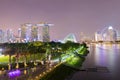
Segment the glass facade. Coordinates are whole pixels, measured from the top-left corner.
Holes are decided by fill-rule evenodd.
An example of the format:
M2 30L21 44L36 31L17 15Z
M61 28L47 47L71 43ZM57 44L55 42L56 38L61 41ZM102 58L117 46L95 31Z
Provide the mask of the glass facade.
M102 35L102 40L105 41L116 41L117 39L117 31L111 26L104 28L101 33Z

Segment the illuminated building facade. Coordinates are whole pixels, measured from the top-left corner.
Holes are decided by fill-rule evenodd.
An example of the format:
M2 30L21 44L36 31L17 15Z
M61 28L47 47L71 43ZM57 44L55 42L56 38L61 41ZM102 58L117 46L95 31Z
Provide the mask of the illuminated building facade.
M38 39L38 27L34 25L31 27L31 40L33 41L37 41Z
M16 34L15 36L12 30L13 29L8 29L8 30L4 32L1 30L0 31L0 42L4 42L2 43L7 42L12 42L10 43L20 42L27 42L38 41L49 42L50 41L49 28L51 26L53 26L53 24L42 23L38 24L34 24L26 23L28 24L24 24L20 26L22 27L18 28L17 32L17 36Z
M21 40L27 41L25 42L31 41L31 30L32 24L23 24L21 27ZM19 32L19 34L20 34L20 33Z
M0 43L3 43L4 41L4 33L0 28Z
M108 27L104 29L103 28L102 35L103 41L116 41L117 39L117 31L115 29L114 30L112 26L110 26Z
M13 32L12 29L8 29L7 32L7 33L6 37L8 42L14 42L15 41L15 37Z
M99 31L95 33L95 41L98 41L96 42L101 41L102 41L102 35L100 31Z
M51 26L55 26L53 24L41 23L36 25L39 27L42 27L42 31L41 29L42 33L42 41L45 42L49 42L50 40L49 29Z
M23 24L19 30L18 34L22 41L23 40L28 42L31 41L37 41L38 39L38 27L32 24Z
M43 42L49 42L50 40L49 31L49 27L50 26L46 25L41 28L43 28L42 31L42 36Z
M118 31L117 34L117 41L120 41L120 31Z
M68 35L67 35L62 42L65 43L68 41L75 42L77 42L75 35L72 33Z
M107 27L106 27L101 31L95 33L95 41L109 41L107 42L112 41L113 41L113 42L117 40L117 30L116 30L111 26Z

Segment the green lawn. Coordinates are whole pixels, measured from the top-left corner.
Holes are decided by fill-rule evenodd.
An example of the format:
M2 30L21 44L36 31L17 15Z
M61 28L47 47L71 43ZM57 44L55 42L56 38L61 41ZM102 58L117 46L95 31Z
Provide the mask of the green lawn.
M1 55L0 58L0 63L8 63L9 61L9 56L7 56Z
M0 63L8 63L9 61L9 56L7 55L0 55ZM36 54L35 57L36 60L42 60L42 56L43 57L45 56L42 54ZM31 58L30 57L28 54L27 58L27 62L31 60L30 59L33 59L34 57L34 55L31 55ZM20 62L24 62L25 57L24 56L20 56L19 59ZM14 56L11 57L11 58L13 62L13 58Z

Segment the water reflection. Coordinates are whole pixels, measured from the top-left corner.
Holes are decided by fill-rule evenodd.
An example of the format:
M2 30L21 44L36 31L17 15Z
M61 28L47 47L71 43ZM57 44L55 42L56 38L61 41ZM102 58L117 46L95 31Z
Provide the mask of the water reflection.
M101 64L101 65L105 66L106 56L104 53L104 50L102 49L100 49L96 47L95 52L96 53L95 56L95 61L97 65Z
M97 44L95 48L95 53L94 51L95 55L95 58L96 64L105 65L103 66L109 65L110 66L114 66L117 58L120 52L120 45L118 44Z
M94 44L93 46L93 43L90 47L90 54L88 55L86 60L84 64L85 67L89 67L94 66L92 67L97 66L104 66L108 68L114 77L115 79L116 80L119 78L119 80L120 80L119 76L120 72L119 69L120 71L120 63L119 65L120 59L120 44Z
M104 49L120 49L120 44L94 44L98 47Z

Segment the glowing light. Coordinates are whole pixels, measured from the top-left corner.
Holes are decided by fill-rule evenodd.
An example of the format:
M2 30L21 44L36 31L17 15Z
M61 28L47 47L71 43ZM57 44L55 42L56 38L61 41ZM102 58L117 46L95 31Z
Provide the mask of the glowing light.
M38 26L44 26L42 27L47 26L54 26L54 24L48 24L44 23L42 24L35 24Z
M0 57L6 57L4 55L0 55Z
M24 70L24 74L27 74L27 70Z
M63 43L67 42L68 41L77 42L75 35L72 33L68 35L67 35L62 42Z
M1 47L0 49L0 57L2 54L3 49Z
M2 71L0 71L0 76L2 73Z
M25 25L30 27L31 26L33 25L29 23L25 24Z
M9 78L10 77L14 77L19 76L21 72L19 71L21 70L14 70L16 71L12 71L8 73Z
M109 26L108 29L113 29L113 27L111 26Z

